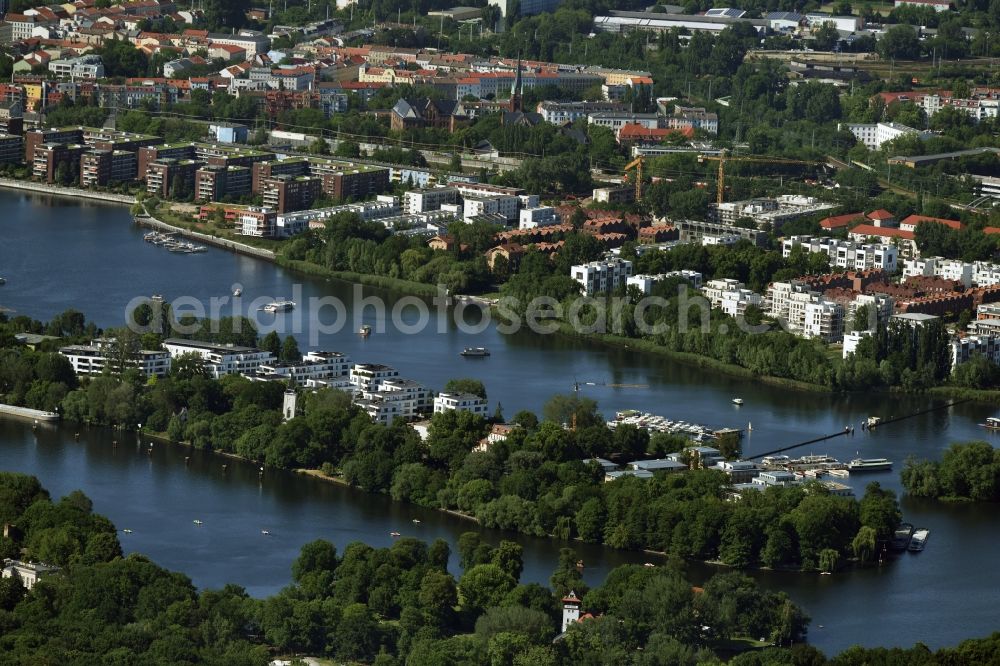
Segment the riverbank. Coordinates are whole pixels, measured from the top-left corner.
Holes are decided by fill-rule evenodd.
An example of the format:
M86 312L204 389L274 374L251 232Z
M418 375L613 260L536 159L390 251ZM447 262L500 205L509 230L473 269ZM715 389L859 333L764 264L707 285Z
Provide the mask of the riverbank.
M281 267L310 276L323 278L340 280L346 282L381 288L403 294L425 297L432 297L438 294L437 286L433 285L390 277L346 271L334 271L307 261L288 259L278 254L274 262Z
M272 262L276 262L276 252L216 236L195 231L167 223L146 214L134 216L135 222L141 226L160 231L175 233L210 245L260 259Z
M574 331L568 324L560 323L558 333L566 337L598 343L607 346L654 354L682 362L686 364L715 371L739 378L762 382L775 386L817 393L835 393L830 387L791 379L757 374L743 367L725 363L706 356L668 349L652 341L609 334L590 333L584 334Z
M55 412L51 412L22 407L6 404L0 404L0 414L25 419L41 422L54 422L60 420L60 415Z
M130 206L137 202L134 196L95 191L81 188L68 187L4 178L0 178L0 188L13 189L55 196L68 197L76 199L89 199Z

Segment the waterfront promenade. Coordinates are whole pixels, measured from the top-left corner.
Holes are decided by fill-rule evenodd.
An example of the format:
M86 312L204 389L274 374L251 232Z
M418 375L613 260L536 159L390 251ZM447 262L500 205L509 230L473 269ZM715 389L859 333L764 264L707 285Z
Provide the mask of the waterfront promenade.
M33 192L50 195L97 200L124 205L132 205L137 202L134 196L104 192L100 192L79 188L59 186L7 178L0 178L0 188L7 188Z

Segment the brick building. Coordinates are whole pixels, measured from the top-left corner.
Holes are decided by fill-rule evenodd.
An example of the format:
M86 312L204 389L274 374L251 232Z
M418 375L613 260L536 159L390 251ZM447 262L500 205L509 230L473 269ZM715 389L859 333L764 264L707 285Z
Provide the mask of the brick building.
M219 201L228 196L234 200L251 194L251 170L245 166L222 166L209 164L196 171L195 199L199 201Z
M308 209L321 194L321 179L305 176L280 175L261 179L261 193L264 206L275 210L279 213Z
M190 159L160 158L153 161L146 166L145 177L148 193L165 198L193 193L195 185L195 174L204 163Z

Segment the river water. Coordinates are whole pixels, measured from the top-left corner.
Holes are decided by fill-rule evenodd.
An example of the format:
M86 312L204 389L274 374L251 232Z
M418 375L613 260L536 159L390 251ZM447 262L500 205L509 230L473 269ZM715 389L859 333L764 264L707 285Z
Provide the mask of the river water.
M215 587L234 581L258 596L273 593L289 582L289 566L303 543L325 537L341 547L354 540L388 546L392 530L426 539L442 537L452 541L475 525L456 517L401 504L321 481L270 470L262 480L252 466L201 452L157 444L150 456L133 435L85 429L77 442L73 426L32 429L27 423L0 420L0 468L36 474L55 496L80 488L94 499L95 509L134 533L121 536L125 550L145 552L162 565L188 574L198 586ZM309 342L307 332L299 336L301 346L346 352L354 361L386 363L437 390L452 377L474 377L485 381L491 400L509 415L522 408L537 411L552 394L570 392L575 381L595 383L580 388L607 413L632 408L719 427L754 425L743 446L748 453L758 453L832 433L873 413L885 417L941 408L879 429L802 448L800 453L828 453L844 460L860 455L896 460L896 471L854 476L850 481L859 495L870 479L899 491L898 471L907 456L937 457L950 442L992 437L977 425L994 412L989 405L967 403L946 407L944 401L914 396L863 395L837 396L799 392L720 375L669 360L559 337L524 332L505 336L491 326L477 336L449 323L440 334L435 327L408 335L369 308L363 319L378 331L366 340L356 335L353 324ZM299 302L332 295L351 305L360 296L383 298L390 306L400 298L384 291L295 275L266 262L212 249L196 255L178 255L145 243L123 207L0 191L0 274L8 279L0 291L0 306L43 320L74 306L102 326L122 325L126 304L134 297L159 293L169 300L185 295L204 300L229 294L234 283L243 285L245 308L256 297L292 296ZM890 566L838 575L756 573L763 585L786 591L813 616L810 641L831 654L851 645L946 645L995 631L995 593L1000 584L993 548L1000 526L994 507L948 506L902 498L905 519L933 532L922 554L905 554ZM525 580L545 582L557 562L559 543L487 532L488 539L515 538L525 546ZM586 576L593 585L615 564L650 560L645 556L574 544L587 564ZM463 359L457 354L465 346L486 346L493 352L488 359ZM415 311L402 311L403 329L416 319ZM696 581L709 573L706 567L691 565ZM614 387L601 384L640 384L647 388ZM730 402L737 395L746 401L740 408Z

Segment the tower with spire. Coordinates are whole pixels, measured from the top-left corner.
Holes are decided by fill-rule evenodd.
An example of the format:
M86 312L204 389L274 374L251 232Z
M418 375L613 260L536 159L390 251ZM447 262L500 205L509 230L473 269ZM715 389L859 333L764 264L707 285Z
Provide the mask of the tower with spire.
M510 102L509 104L511 112L515 112L522 111L522 73L521 75L522 63L520 53L518 55L515 79L511 89Z

